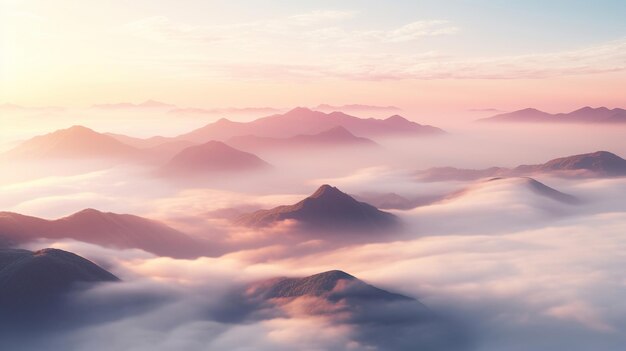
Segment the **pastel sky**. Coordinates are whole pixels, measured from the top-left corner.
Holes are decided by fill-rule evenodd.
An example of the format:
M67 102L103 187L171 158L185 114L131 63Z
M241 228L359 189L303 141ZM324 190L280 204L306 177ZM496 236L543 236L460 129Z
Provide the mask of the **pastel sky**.
M201 107L248 106L288 107L298 105L363 103L396 106L424 111L465 111L469 109L495 108L506 110L531 106L554 111L570 110L583 105L625 107L626 67L626 1L545 0L515 1L496 0L418 1L158 1L0 0L2 8L0 102L36 106L86 106L99 103L156 99L181 105Z

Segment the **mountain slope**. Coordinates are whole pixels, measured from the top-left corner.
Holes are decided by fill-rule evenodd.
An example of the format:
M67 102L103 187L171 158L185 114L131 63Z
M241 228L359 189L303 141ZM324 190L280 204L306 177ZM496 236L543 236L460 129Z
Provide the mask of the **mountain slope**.
M34 310L51 302L62 294L67 292L80 283L112 282L120 280L117 277L93 263L75 254L57 249L45 249L33 252L19 249L0 249L0 310L17 310L22 313L24 308Z
M326 298L332 300L336 300L344 298L351 298L373 300L414 300L405 296L388 292L370 285L345 272L337 270L333 270L302 278L277 278L258 283L252 286L250 293L253 295L261 296L266 299L279 298L293 298L305 296L314 296Z
M253 154L238 150L224 143L217 141L210 141L203 144L189 147L186 148L174 156L166 165L162 167L159 173L168 176L201 176L213 173L238 172L261 170L270 168L271 166L260 158Z
M69 128L56 131L45 135L37 136L22 143L5 154L5 156L14 159L68 159L91 158L110 158L114 159L138 156L139 150L123 143L110 136L99 133L82 126L73 126Z
M367 203L359 202L336 188L329 185L322 185L315 193L303 200L293 205L281 206L268 210L261 210L238 218L237 223L248 226L257 227L267 226L285 220L295 220L307 227L320 230L331 229L368 231L392 228L398 224L398 218L391 214L381 211Z
M300 278L277 278L258 283L251 288L250 294L261 296L266 299L281 298L290 298L306 296L315 296L322 297L333 300L337 300L343 298L353 298L373 300L413 300L412 298L397 294L391 293L368 284L345 272L334 270L313 275L308 277Z
M481 119L478 121L487 122L504 122L527 123L626 123L626 110L619 108L609 109L605 107L593 108L589 106L567 113L552 114L535 109L529 108L508 113L499 114L488 118Z
M541 174L549 174L572 177L615 177L626 176L626 160L612 153L605 151L599 151L592 153L575 155L554 159L542 164L532 165L521 165L512 169L506 168L494 167L480 170L466 169L460 169L452 167L441 167L418 171L416 175L419 180L428 181L469 180L492 177L506 177L523 176Z
M356 136L343 127L337 126L317 134L307 135L302 134L287 138L262 137L251 135L241 136L230 138L227 143L241 149L246 150L277 149L283 150L293 148L322 148L348 146L378 146L375 142L370 139Z
M514 168L512 173L521 174L542 172L546 173L553 172L571 171L578 172L589 172L599 176L622 176L626 175L626 160L612 153L605 151L600 151L592 153L581 154L554 159L539 165L524 165Z
M207 245L159 222L132 215L101 212L93 209L87 209L65 217L54 220L49 220L7 212L0 212L0 237L13 245L24 243L38 239L60 239L67 238L103 246L123 249L138 248L158 255L185 258L198 256L206 251Z

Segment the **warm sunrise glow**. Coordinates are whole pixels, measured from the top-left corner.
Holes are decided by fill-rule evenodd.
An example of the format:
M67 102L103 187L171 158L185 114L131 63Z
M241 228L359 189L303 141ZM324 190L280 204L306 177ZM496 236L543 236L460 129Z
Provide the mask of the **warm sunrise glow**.
M0 0L0 351L419 351L622 351L626 349L626 98L626 2L618 0L498 0L340 1Z

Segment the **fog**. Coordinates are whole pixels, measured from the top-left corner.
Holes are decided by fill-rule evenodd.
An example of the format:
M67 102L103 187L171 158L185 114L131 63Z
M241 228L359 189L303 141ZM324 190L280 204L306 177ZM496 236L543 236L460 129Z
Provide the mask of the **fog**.
M414 172L436 166L475 168L541 163L557 157L603 150L626 156L625 127L487 125L468 123L449 127L445 136L376 139L381 147L373 151L353 148L262 152L256 154L274 167L266 172L211 176L192 182L155 177L154 172L161 164L150 162L91 163L87 168L67 160L27 161L0 177L0 209L50 219L66 216L86 208L137 215L157 220L212 244L205 256L187 260L155 256L139 249L106 248L70 240L41 240L24 245L30 249L53 247L75 252L122 278L120 283L102 284L73 292L57 316L65 322L58 328L24 331L7 335L0 343L10 349L96 350L414 350L416 344L427 350L621 350L626 343L626 201L626 178L562 178L542 173L533 178L578 200L569 204L532 189L525 178L445 182L419 182ZM308 232L288 220L266 228L247 228L234 224L233 219L256 210L293 204L312 194L321 184L330 184L351 195L394 193L409 199L433 199L407 210L390 210L404 224L401 230L356 238L334 232L324 235ZM336 269L343 270L376 287L416 298L436 317L430 323L415 319L414 305L389 303L357 310L317 297L303 297L281 302L258 301L245 295L248 284L272 277L309 275ZM160 125L171 113L102 111L92 108L84 118L75 118L72 110L51 111L49 124L20 129L28 119L13 126L21 132L3 131L5 145L78 122L101 132L121 132L144 137L156 134L175 135L209 123L205 115L179 116ZM150 114L160 123L145 123ZM4 170L12 165L3 159Z

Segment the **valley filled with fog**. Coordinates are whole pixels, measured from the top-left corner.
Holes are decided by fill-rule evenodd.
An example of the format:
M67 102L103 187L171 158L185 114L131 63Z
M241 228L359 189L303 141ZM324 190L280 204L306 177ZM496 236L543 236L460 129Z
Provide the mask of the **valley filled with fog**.
M17 111L2 114L3 121L20 131L3 130L0 185L0 254L19 249L34 262L22 270L1 261L2 307L23 318L28 328L5 316L0 319L3 347L56 350L287 350L616 350L626 343L626 274L626 161L625 124L475 123L473 119L449 127L428 119L429 126L411 111L325 111L321 108L219 110L190 113L154 102L148 106L101 106L83 110ZM43 257L56 264L67 258L38 250L52 247L81 256L114 275L120 281L108 281L98 272L80 279L40 311L13 303L12 274L41 273L36 262ZM26 122L43 114L51 118L44 127ZM39 289L48 289L46 278Z

